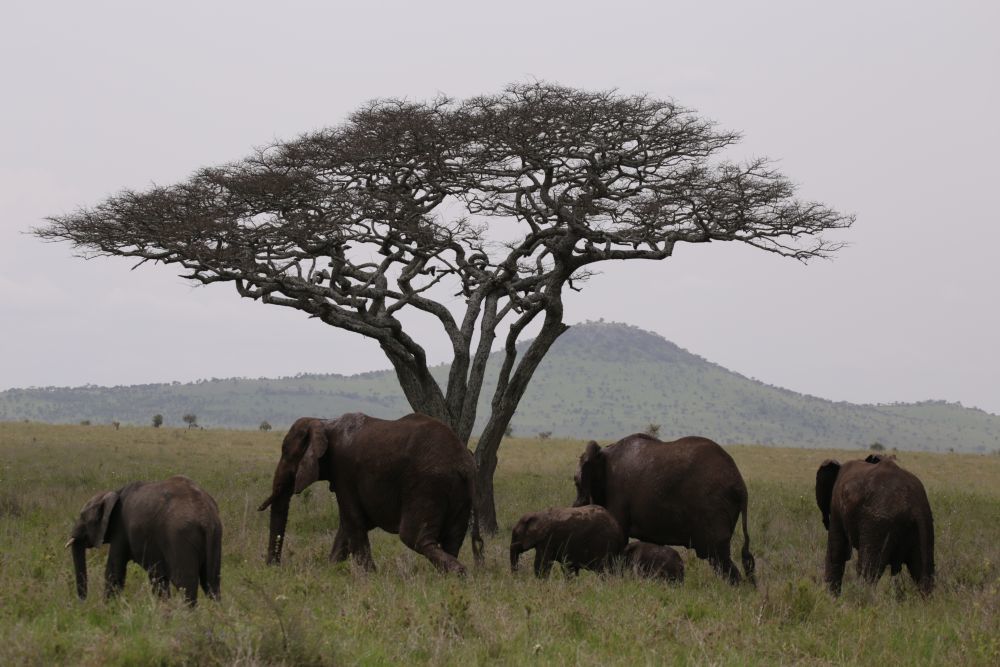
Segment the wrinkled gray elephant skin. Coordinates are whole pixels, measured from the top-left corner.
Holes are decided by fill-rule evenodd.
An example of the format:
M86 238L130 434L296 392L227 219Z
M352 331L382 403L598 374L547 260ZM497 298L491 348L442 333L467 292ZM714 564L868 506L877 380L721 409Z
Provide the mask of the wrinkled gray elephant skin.
M134 482L118 490L98 493L86 503L72 531L67 547L72 547L77 593L81 599L86 597L88 588L85 549L110 544L105 572L105 597L112 597L124 587L128 561L134 561L146 570L155 591L160 595L169 596L171 584L183 591L185 599L191 605L196 603L199 585L213 599L220 599L221 553L222 526L217 505L212 497L186 476L175 476L160 482Z
M475 465L472 454L445 423L417 412L395 420L384 420L353 412L332 420L300 417L292 426L283 440L281 455L274 474L271 494L257 509L271 509L267 563L279 564L285 539L290 498L318 480L328 481L330 490L336 494L340 522L330 554L331 561L340 562L351 556L366 570L375 570L368 534L374 527L399 535L404 545L426 557L439 571L465 573L465 568L457 558L472 519L472 548L477 563L482 561L482 546L475 503Z
M872 455L863 460L854 460L841 464L833 460L824 461L816 473L816 499L828 534L824 577L832 593L840 594L845 565L855 549L858 553L857 573L865 581L874 585L889 566L892 575L899 574L904 564L924 596L933 590L935 577L933 520L930 505L923 485L916 476L900 467L893 457Z
M620 555L625 543L625 538L616 520L606 509L595 504L581 507L565 508L552 508L523 515L513 529L510 547L510 562L512 571L516 571L520 554L531 549L535 549L534 572L537 577L546 577L555 561L565 565L570 573L577 574L581 568L599 572L603 572L611 567L614 559Z

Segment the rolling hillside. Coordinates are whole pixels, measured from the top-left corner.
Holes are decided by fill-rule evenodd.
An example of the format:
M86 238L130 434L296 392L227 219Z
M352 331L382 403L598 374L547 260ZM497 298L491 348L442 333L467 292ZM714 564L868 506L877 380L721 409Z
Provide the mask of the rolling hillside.
M610 440L645 428L648 423L661 424L661 438L700 433L724 443L749 443L819 447L866 447L877 440L888 448L985 452L1000 450L1000 417L942 401L887 405L859 405L807 396L751 380L686 351L655 334L622 324L586 323L572 327L556 343L540 367L513 422L515 434L529 436L546 431L561 436ZM377 416L394 416L410 411L390 370L353 375L306 375L276 379L215 379L189 383L154 384L123 387L34 388L0 391L0 421L29 420L68 423L84 421L148 424L153 414L162 413L168 425L181 425L181 415L193 412L204 427L254 428L264 419L280 430L302 415L331 416L356 410ZM494 386L487 381L479 413L483 416ZM448 368L441 365L434 373L443 379Z

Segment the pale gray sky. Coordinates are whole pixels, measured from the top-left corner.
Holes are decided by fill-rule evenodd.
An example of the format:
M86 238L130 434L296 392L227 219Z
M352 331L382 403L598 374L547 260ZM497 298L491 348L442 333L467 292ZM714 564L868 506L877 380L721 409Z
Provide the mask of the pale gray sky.
M251 147L342 121L349 112L372 97L429 98L440 92L459 97L498 91L508 82L540 79L577 87L670 97L746 135L734 157L769 156L801 187L801 194L858 215L856 226L841 236L852 244L834 261L802 265L731 243L683 247L667 262L610 265L567 305L569 322L602 318L636 324L724 366L772 384L832 399L866 402L943 398L1000 413L1000 221L993 201L998 191L1000 143L1000 2L859 2L507 2L370 2L334 7L324 2L10 3L0 12L0 388L35 385L123 384L231 376L275 376L307 372L354 372L388 367L375 345L289 310L240 300L231 286L193 288L168 267L143 267L131 273L123 260L81 261L63 244L48 245L23 232L47 216L94 204L121 188L180 181L196 168L243 157ZM435 360L447 360L444 339L422 338ZM645 287L621 297L622 285Z

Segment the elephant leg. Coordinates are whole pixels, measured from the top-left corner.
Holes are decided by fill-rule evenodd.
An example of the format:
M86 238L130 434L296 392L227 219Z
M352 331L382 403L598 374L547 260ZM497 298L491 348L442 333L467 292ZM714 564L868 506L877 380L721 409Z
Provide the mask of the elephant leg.
M839 522L832 519L832 516L828 532L828 539L824 578L832 594L839 595L841 591L843 577L846 563L850 556L850 546L846 536L842 530Z
M105 599L109 599L115 597L124 587L126 578L128 558L127 553L127 545L116 543L112 543L109 548L109 553L105 571Z
M427 558L440 571L461 574L466 572L465 568L454 555L444 550L437 540L440 533L439 527L431 523L420 520L415 513L408 513L401 520L399 533L401 541L408 547Z
M741 581L741 576L739 570L732 560L730 554L730 545L727 543L709 551L708 560L716 572L727 580L731 585L738 585Z
M156 563L147 568L147 573L153 592L158 596L162 598L170 598L169 575L164 564L160 563Z
M471 515L471 507L465 511L456 513L456 515L450 518L441 531L440 541L441 547L445 552L453 557L457 558L464 542L469 528L469 523Z
M348 539L348 548L357 564L362 567L365 571L372 572L376 571L376 566L373 559L367 530L359 530Z
M198 595L200 566L196 554L187 554L171 563L170 582L182 591L186 603L190 606L196 605Z
M329 558L331 562L337 563L345 561L349 555L348 542L344 529L338 528L335 535Z
M892 541L891 534L878 535L876 531L872 531L863 537L858 547L858 573L860 578L869 584L875 584L881 577L888 564L888 554L891 553Z
M221 600L221 536L217 536L209 545L206 557L199 571L199 580L203 590L208 597L216 601Z
M453 554L443 548L443 541L454 551L456 541L460 548L457 536L449 536L448 531L458 526L449 525L449 521L457 514L462 514L464 521L461 526L463 537L468 524L468 513L449 511L449 495L451 488L447 480L439 483L435 480L430 480L428 484L423 484L412 490L408 497L402 498L403 510L400 518L399 535L402 542L408 547L427 558L441 572L465 574L466 569L456 557L457 553Z
M551 556L543 546L540 545L535 548L534 569L535 576L539 578L544 578L549 576L553 562Z
M183 592L185 601L188 606L195 606L197 602L198 590L199 587L197 574L192 575L186 575L179 580L175 585Z
M372 555L368 534L370 528L367 524L357 498L355 490L347 489L337 493L340 522L330 554L330 559L336 563L346 559L347 555L351 555L356 563L367 571L374 572L376 568Z
M932 592L934 584L933 575L929 573L920 550L919 546L913 546L908 554L905 562L908 572L922 594L926 596Z

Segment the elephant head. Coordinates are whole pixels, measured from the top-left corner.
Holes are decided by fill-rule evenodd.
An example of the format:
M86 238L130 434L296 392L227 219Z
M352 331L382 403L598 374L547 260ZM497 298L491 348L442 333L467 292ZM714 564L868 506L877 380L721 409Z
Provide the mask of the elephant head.
M592 504L604 506L606 501L606 460L601 448L595 441L590 441L587 445L584 452L580 457L578 470L574 478L578 496L572 505L576 507Z
M534 514L531 514L521 518L515 526L512 532L510 548L510 563L512 573L518 569L518 563L520 554L535 547L540 538L539 534L541 521L540 517Z
M833 489L840 471L841 464L835 460L825 460L817 471L816 480L816 497L825 528L829 529L829 520ZM874 465L886 460L897 460L894 455L869 454L863 461Z
M267 564L279 563L286 526L291 495L300 493L311 484L320 479L332 479L328 455L329 443L327 427L335 422L311 418L301 418L295 422L283 440L281 456L274 475L271 495L258 507L259 512L271 507Z
M98 548L110 539L109 528L112 515L119 499L119 493L112 491L106 491L93 496L84 506L73 528L70 539L65 546L72 548L77 594L82 599L86 599L88 586L85 550L89 548Z

